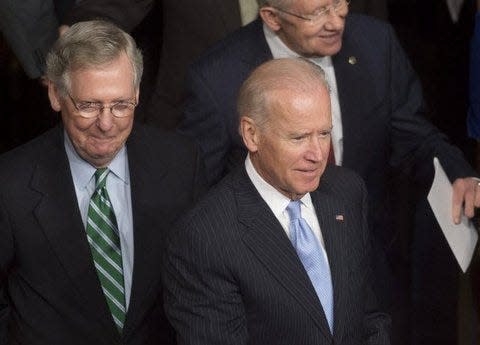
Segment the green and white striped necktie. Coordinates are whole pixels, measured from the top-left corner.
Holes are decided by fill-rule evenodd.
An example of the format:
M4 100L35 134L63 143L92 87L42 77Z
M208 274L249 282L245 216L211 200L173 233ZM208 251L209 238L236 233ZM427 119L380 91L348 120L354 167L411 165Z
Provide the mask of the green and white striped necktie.
M96 270L105 296L114 321L120 332L122 331L125 319L125 299L123 269L120 240L114 211L107 192L106 185L107 176L110 172L108 168L100 168L95 173L96 184L95 190L91 198L88 211L88 217L86 230Z

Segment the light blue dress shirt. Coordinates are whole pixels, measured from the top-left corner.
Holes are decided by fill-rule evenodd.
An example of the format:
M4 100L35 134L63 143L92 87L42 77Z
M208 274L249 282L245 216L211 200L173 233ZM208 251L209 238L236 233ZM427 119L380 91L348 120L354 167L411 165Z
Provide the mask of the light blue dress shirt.
M127 310L129 305L131 290L134 259L134 246L133 223L131 195L129 170L126 147L124 145L108 166L111 171L107 178L107 189L115 214L119 231L122 255L124 276L125 300ZM90 200L95 188L95 179L94 175L96 168L79 156L74 147L66 132L64 134L64 144L67 155L74 184L78 204L85 229L87 223L88 211Z

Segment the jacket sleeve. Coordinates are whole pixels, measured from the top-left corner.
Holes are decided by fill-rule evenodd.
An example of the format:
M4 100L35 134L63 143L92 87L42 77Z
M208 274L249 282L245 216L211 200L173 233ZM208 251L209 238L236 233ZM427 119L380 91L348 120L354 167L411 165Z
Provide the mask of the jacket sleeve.
M22 66L27 75L31 78L38 78L44 74L45 66L45 57L48 51L58 36L58 27L59 25L54 4L52 0L39 1L35 0L26 0L22 1L10 0L2 0L0 3L0 29Z
M467 122L468 132L469 136L480 142L480 12L477 12L475 19L475 25L474 34L471 42L470 53L469 98L469 106Z
M387 42L388 50L389 82L391 101L391 115L392 151L390 162L392 166L402 168L414 173L417 178L423 179L428 178L433 170L433 157L438 157L451 181L461 177L476 176L474 169L470 166L460 149L450 143L446 135L441 132L427 120L421 84L398 40L392 28L388 25Z
M227 154L232 145L232 140L228 132L226 116L220 109L220 102L225 100L217 100L202 74L193 67L189 69L185 85L187 90L183 118L178 129L179 132L189 137L194 139L200 148L205 163L207 175L207 184L212 185L219 181L224 174L226 167Z
M389 345L390 343L391 321L390 316L380 311L377 297L374 292L373 286L373 282L375 278L373 272L373 253L371 241L372 241L371 234L368 227L368 212L367 193L364 185L362 182L362 227L363 243L367 259L372 263L369 265L365 265L366 272L366 282L365 286L366 290L366 296L363 321L364 327L364 343L370 345Z
M247 345L247 332L245 312L239 289L222 259L224 252L215 244L199 232L196 224L190 223L176 228L168 243L164 259L163 278L165 311L177 334L177 345ZM205 224L200 226L209 226Z

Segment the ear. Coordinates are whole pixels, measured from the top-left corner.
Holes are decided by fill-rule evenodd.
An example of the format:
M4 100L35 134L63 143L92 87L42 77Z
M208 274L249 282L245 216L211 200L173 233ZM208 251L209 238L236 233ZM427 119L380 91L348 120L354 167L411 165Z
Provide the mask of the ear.
M139 100L139 92L140 94L139 89L137 89L135 97L135 101L138 106Z
M251 117L245 116L240 117L240 128L239 126L240 133L243 139L243 141L249 152L253 153L258 151L258 146L260 138L260 132L259 128L255 122Z
M48 80L48 94L51 106L54 111L59 112L61 109L60 98L58 90L52 81Z
M281 20L278 14L278 12L275 8L267 6L268 7L263 7L259 10L259 14L263 21L272 31L276 32L280 30L281 28Z

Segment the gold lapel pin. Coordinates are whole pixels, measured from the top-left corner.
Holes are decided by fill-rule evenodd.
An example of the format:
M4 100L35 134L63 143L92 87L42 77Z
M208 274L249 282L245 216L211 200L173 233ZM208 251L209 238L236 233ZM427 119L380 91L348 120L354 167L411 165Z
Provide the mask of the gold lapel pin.
M349 64L354 65L357 63L357 60L355 56L350 56L348 59Z

